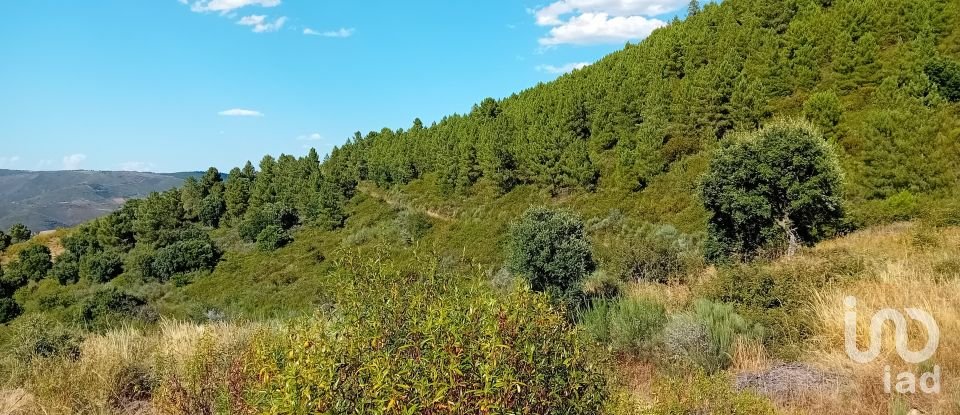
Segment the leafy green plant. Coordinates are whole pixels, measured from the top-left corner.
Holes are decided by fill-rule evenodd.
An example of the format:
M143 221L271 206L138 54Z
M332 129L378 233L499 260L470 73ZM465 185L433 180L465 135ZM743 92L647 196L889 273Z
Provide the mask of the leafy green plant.
M449 286L450 276L386 272L369 268L354 277L354 286L345 293L350 299L340 303L337 319L320 316L294 325L280 337L258 339L249 367L256 381L249 394L249 404L258 412L289 413L322 412L345 413L459 413L481 411L496 413L550 413L561 407L566 414L596 414L608 397L603 376L595 370L565 319L541 296L521 289L496 297L490 297L486 284L472 282L456 287Z
M710 334L713 348L711 355L711 361L716 365L710 369L724 369L732 362L734 342L739 338L754 340L763 340L764 330L762 326L752 323L734 311L733 305L718 303L703 299L695 301L694 314L707 328Z
M841 194L842 176L838 158L816 129L807 122L779 120L752 134L739 135L726 142L726 146L718 151L702 184L702 195L706 209L711 212L710 226L711 244L708 252L714 260L731 255L747 258L755 257L761 250L785 247L788 254L792 254L800 245L813 243L827 236L843 215Z
M273 251L282 247L290 243L292 239L287 231L275 225L269 225L261 231L256 240L258 249L265 252Z
M595 267L589 242L586 237L582 220L574 214L566 211L537 207L528 210L511 226L509 236L509 266L512 272L526 276L534 290L554 293L559 296L569 296L572 290L579 289L581 280L592 272Z
M85 279L95 283L106 283L121 274L123 265L121 256L118 252L112 251L105 251L94 254L87 255L81 260L79 268L80 276Z
M424 213L408 210L402 210L398 215L395 224L398 230L400 239L403 243L409 244L423 237L431 229L432 224Z
M724 374L707 375L702 372L695 372L691 375L677 378L659 378L654 382L655 395L658 399L654 406L642 412L649 415L658 414L678 415L685 414L740 414L773 415L777 413L774 405L766 399L748 391L738 392L732 386L731 380Z
M651 351L656 337L667 321L666 313L664 307L657 302L644 298L623 297L613 300L602 300L594 301L591 307L580 316L580 323L588 337L595 342L606 345L615 353L639 354Z

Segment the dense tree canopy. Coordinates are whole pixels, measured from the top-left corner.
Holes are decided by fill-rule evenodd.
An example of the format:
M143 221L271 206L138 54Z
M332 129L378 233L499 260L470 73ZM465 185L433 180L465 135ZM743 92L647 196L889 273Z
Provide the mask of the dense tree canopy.
M586 237L583 221L573 213L538 207L526 211L510 229L509 250L509 266L512 271L526 277L534 290L566 295L579 288L580 281L594 270L595 264L593 260L590 244Z
M706 207L711 214L710 229L714 254L737 254L743 257L750 257L763 248L770 248L777 244L785 244L790 254L801 244L810 244L822 238L843 215L841 192L841 171L836 156L816 129L807 123L798 121L777 121L756 132L733 137L714 157L702 186L702 194Z

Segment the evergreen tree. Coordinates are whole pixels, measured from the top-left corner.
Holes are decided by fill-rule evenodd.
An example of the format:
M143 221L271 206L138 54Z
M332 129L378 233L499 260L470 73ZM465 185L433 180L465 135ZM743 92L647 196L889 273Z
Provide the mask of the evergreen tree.
M810 244L824 237L843 214L841 195L841 174L838 160L821 136L808 123L795 121L778 121L752 134L736 137L717 153L703 182L702 195L706 207L710 214L711 256L715 259L731 254L747 258L751 257L763 249L785 244L789 255L801 244Z
M29 241L32 236L32 231L23 224L21 223L17 223L12 225L8 233L13 244Z

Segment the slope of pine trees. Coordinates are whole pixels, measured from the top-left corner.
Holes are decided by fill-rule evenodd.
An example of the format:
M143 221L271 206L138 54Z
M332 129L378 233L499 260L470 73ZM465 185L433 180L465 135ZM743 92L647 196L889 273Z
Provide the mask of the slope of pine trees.
M804 116L817 125L841 155L846 178L846 197L857 225L920 215L921 207L956 196L960 171L953 162L960 155L957 88L960 77L960 6L956 1L936 0L859 1L847 0L731 0L709 5L685 21L678 21L584 69L501 100L485 99L468 114L454 114L426 128L419 119L409 128L360 134L333 152L325 166L341 184L370 180L382 187L406 184L419 178L431 178L445 194L469 193L474 184L484 179L506 193L519 184L533 185L553 192L592 191L600 187L641 191L692 156L707 154L729 132L753 130L777 115Z

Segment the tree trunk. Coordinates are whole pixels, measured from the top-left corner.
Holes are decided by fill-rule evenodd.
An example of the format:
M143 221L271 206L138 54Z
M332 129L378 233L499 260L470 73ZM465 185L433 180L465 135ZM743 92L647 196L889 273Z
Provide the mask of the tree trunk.
M788 215L784 214L783 218L778 223L787 235L788 243L787 251L786 255L789 257L794 255L799 248L799 237Z

